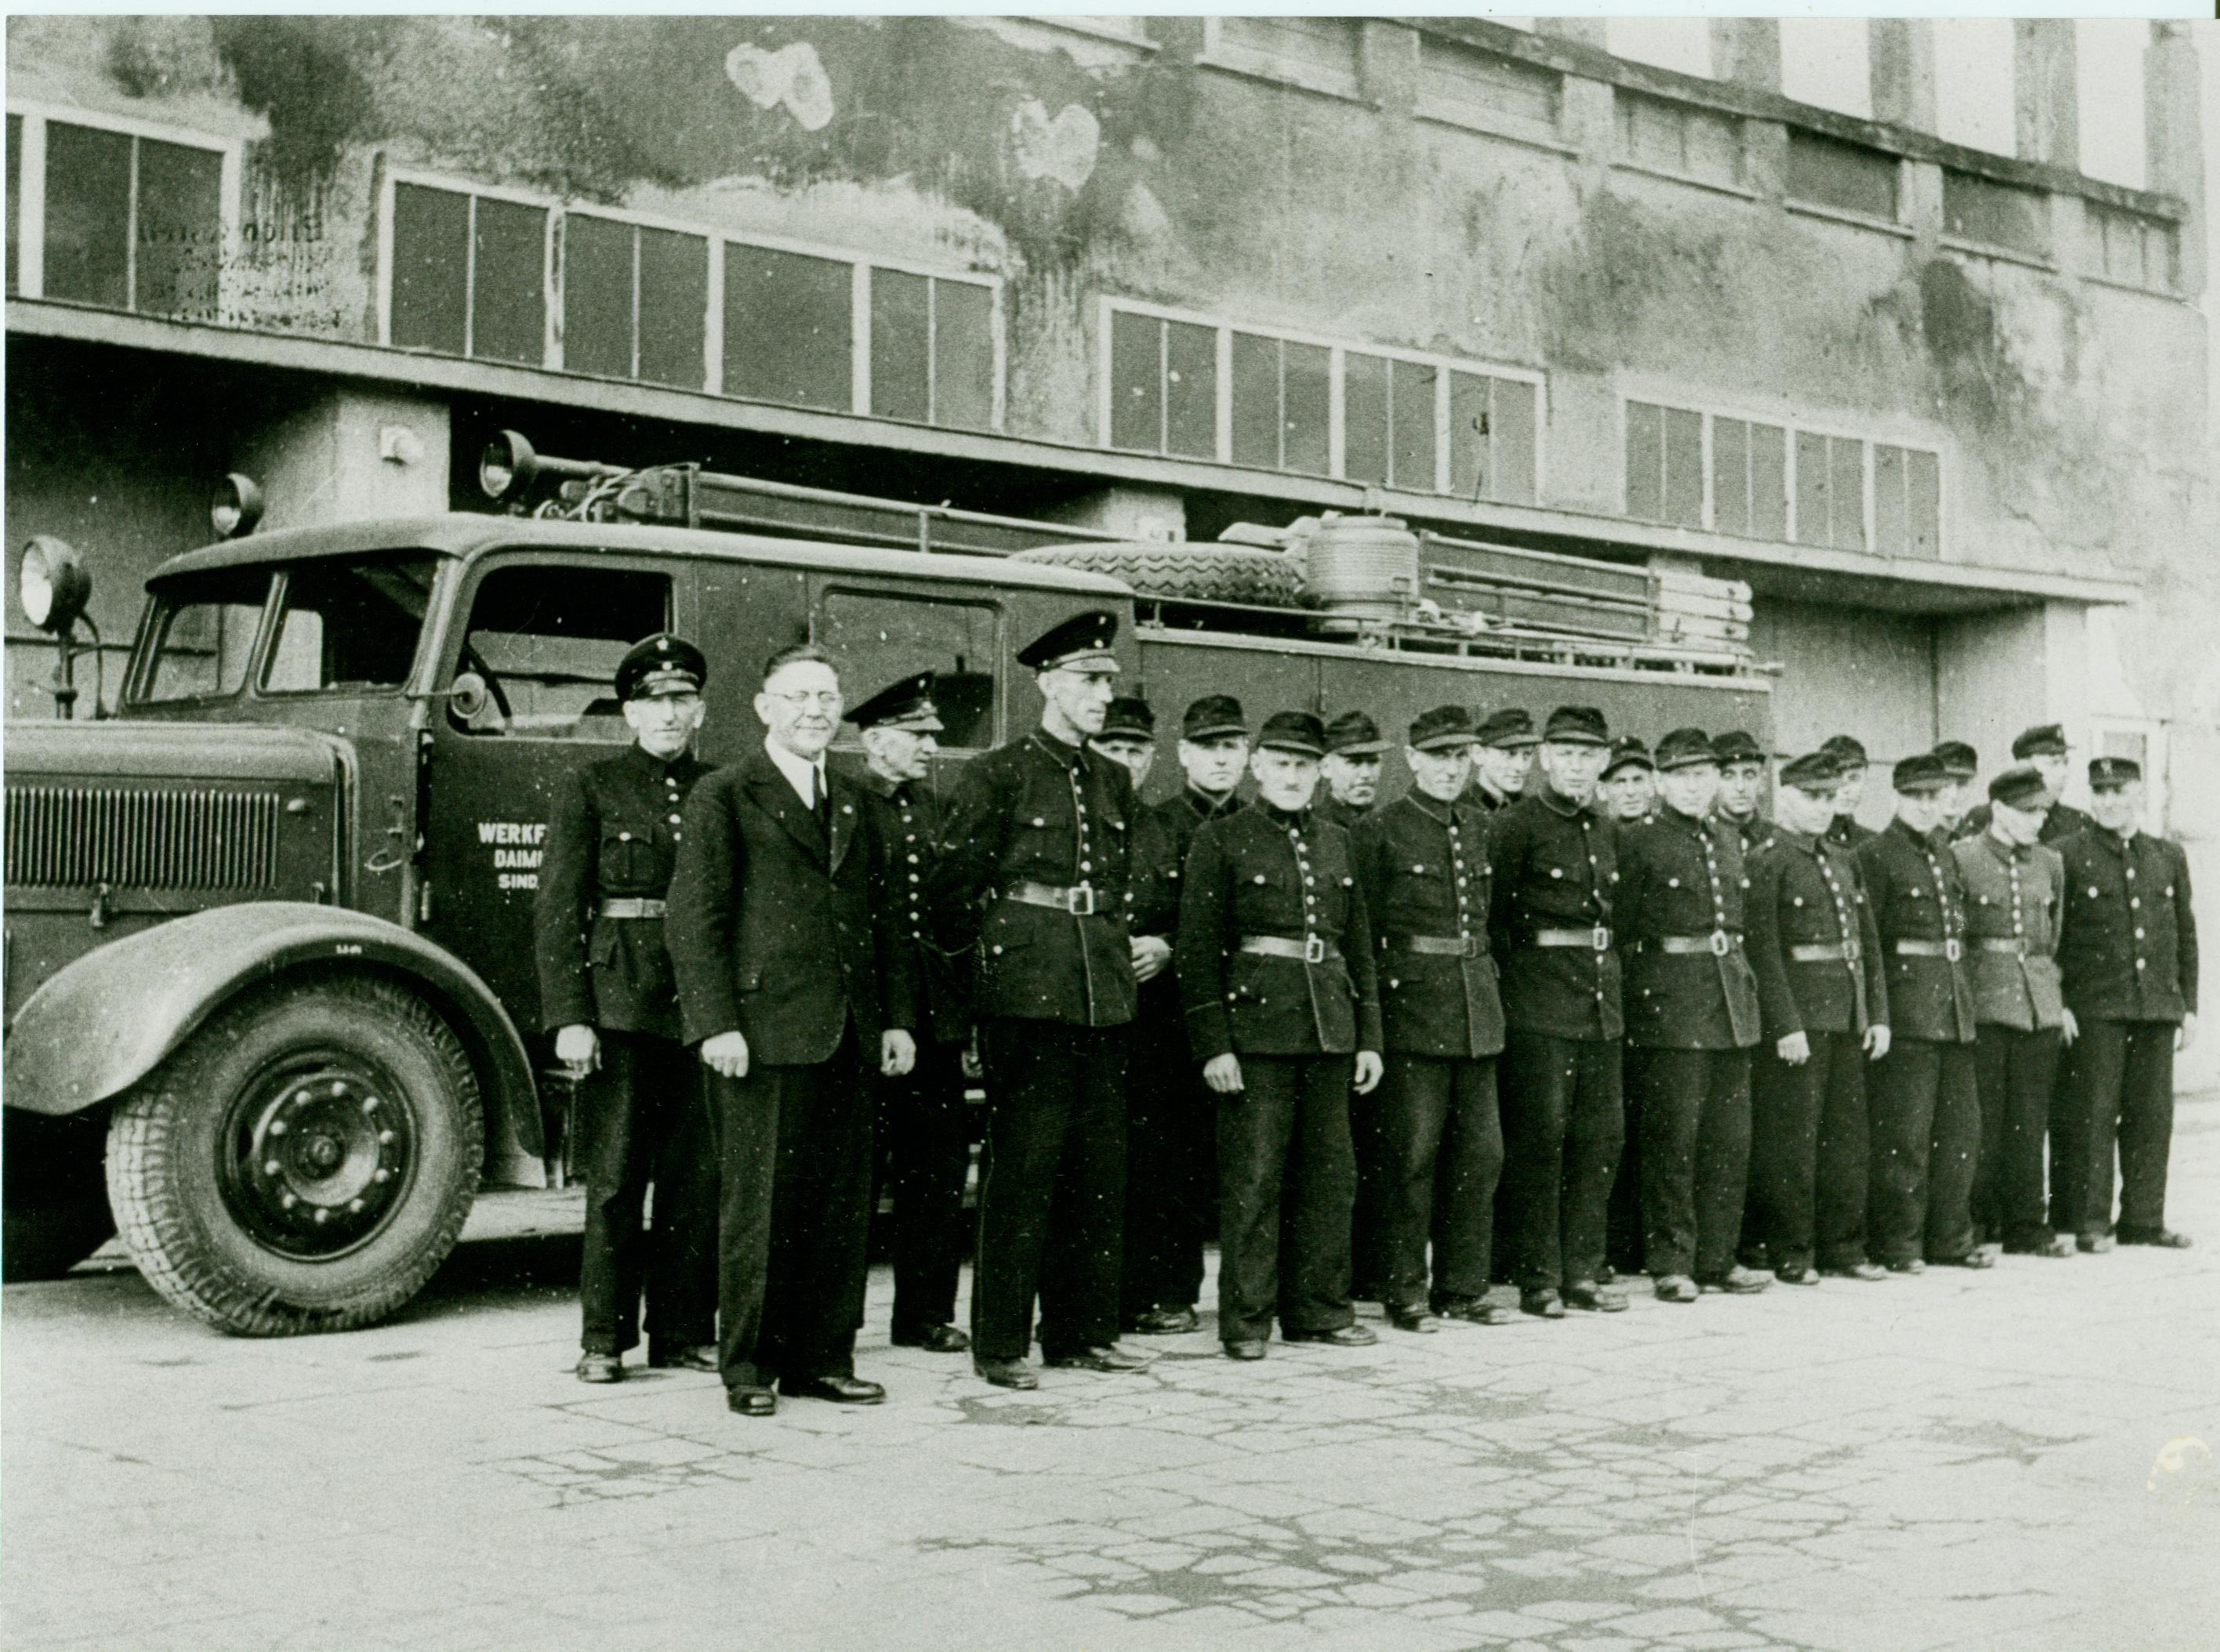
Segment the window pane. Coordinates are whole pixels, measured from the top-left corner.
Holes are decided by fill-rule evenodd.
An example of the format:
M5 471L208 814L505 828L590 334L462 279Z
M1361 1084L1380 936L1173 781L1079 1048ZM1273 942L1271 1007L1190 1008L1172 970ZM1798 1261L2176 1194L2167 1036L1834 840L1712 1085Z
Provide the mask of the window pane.
M1745 537L1749 530L1749 426L1738 421L1715 417L1712 422L1712 473L1713 527L1719 532Z
M849 702L857 704L903 676L930 670L936 673L934 701L945 728L939 739L943 747L978 751L995 744L995 612L990 606L836 590L824 598L815 639L834 657Z
M992 289L975 283L940 280L934 284L934 422L941 427L984 430L993 426L995 379Z
M1491 450L1494 420L1490 399L1491 381L1482 376L1451 371L1448 433L1450 492L1467 500L1493 496L1494 477Z
M1681 110L1676 106L1622 90L1618 93L1621 156L1639 164L1675 172L1684 170L1686 162L1682 135Z
M1693 109L1683 110L1686 169L1690 175L1715 184L1739 185L1742 173L1742 141L1740 121L1712 111Z
M845 411L852 407L852 265L843 262L764 248L728 244L726 253L726 321L724 383L726 393L782 403Z
M1804 432L1796 433L1796 541L1802 544L1824 546L1830 543L1829 470L1828 445L1824 437Z
M876 416L925 422L930 418L930 346L929 284L926 277L876 267L870 273L870 306L871 412Z
M1874 451L1874 550L1884 556L1901 556L1906 553L1905 471L1904 449L1877 444Z
M394 346L461 355L465 350L470 200L461 193L402 184L395 187L390 337Z
M1787 455L1786 433L1781 427L1755 423L1749 427L1750 466L1750 533L1753 537L1779 541L1787 540Z
M1234 464L1276 469L1281 464L1281 341L1235 331L1231 339L1231 397L1232 458Z
M630 224L576 214L564 220L564 364L571 371L620 377L632 375L634 301L633 228Z
M708 273L708 242L705 238L644 228L639 231L639 377L646 381L696 389L703 385Z
M1111 443L1117 448L1154 452L1163 451L1163 322L1156 318L1113 310L1112 316L1112 361Z
M1452 41L1421 36L1422 97L1453 109L1484 111L1548 129L1558 125L1562 80L1561 74Z
M486 708L467 720L450 716L465 732L490 736L620 741L630 738L614 689L614 669L638 640L670 627L672 583L666 574L566 564L558 566L502 566L486 574L473 598L458 670L484 674L501 695L489 695Z
M1404 489L1432 492L1438 487L1435 464L1436 390L1439 371L1433 365L1396 361L1392 364L1393 485Z
M1389 364L1382 358L1349 352L1344 355L1344 475L1350 480L1384 483L1388 480L1389 446L1388 416Z
M1865 445L1861 442L1838 438L1830 440L1832 542L1836 548L1862 550L1866 545L1864 469Z
M1331 394L1330 352L1326 347L1288 341L1282 344L1284 410L1283 464L1288 471L1324 476L1331 473L1330 421Z
M170 606L155 629L153 664L143 697L148 702L237 693L243 684L250 653L258 632L270 580L267 570L251 568L196 579L190 594L181 591L167 599Z
M1945 168L1943 174L1944 228L1947 234L1961 239L2017 251L2031 257L2044 257L2048 252L2049 196L2041 192Z
M1665 521L1685 527L1702 526L1702 416L1696 412L1668 408L1665 414Z
M1166 325L1166 452L1205 458L1216 458L1216 332L1213 327L1169 321Z
M1911 555L1932 559L1940 557L1939 458L1933 453L1913 450L1907 456L1907 545Z
M1626 444L1626 494L1628 515L1637 519L1653 521L1663 519L1663 409L1655 405L1630 402L1625 406Z
M128 303L128 266L131 139L124 135L50 121L47 131L44 291L47 297L120 308Z
M1538 452L1537 391L1534 385L1522 381L1499 378L1493 381L1493 479L1488 496L1500 501L1531 503L1537 499Z
M1787 194L1791 199L1893 221L1897 218L1897 187L1899 168L1894 157L1793 128L1789 134Z
M415 658L437 559L429 556L411 555L376 561L315 563L293 568L288 573L277 642L264 672L263 687L271 692L393 688L405 683Z
M471 353L477 358L539 365L546 356L546 241L547 215L545 209L481 197L477 201L472 296Z
M1289 16L1230 17L1221 19L1222 36L1228 44L1269 54L1310 68L1333 80L1355 80L1357 50L1357 23L1348 18Z
M221 157L215 151L141 139L139 142L135 308L141 311L208 322L216 318L222 239L221 195Z
M18 222L21 216L21 150L23 122L21 116L10 115L6 117L6 189L7 197L5 291L11 295L19 290Z

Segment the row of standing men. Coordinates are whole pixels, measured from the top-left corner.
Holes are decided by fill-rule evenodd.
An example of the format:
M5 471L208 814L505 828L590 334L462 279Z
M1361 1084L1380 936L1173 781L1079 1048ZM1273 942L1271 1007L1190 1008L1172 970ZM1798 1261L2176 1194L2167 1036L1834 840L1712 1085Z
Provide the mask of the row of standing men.
M735 1412L765 1415L783 1393L871 1404L884 1390L855 1375L876 1116L895 1186L895 1343L970 1354L988 1381L1029 1388L1035 1336L1050 1366L1119 1372L1144 1363L1120 1335L1194 1330L1213 1214L1220 1240L1219 1333L1231 1357L1262 1358L1275 1320L1288 1341L1367 1344L1352 1299L1375 1297L1402 1331L1512 1318L1487 1287L1508 1278L1529 1314L1624 1308L1617 1272L1648 1271L1662 1299L1992 1262L1999 1246L2056 1256L2111 1246L2114 1142L2123 1175L2120 1238L2185 1244L2161 1219L2173 1041L2194 1026L2196 938L2180 851L2135 828L2139 778L2118 759L2091 765L2095 822L2055 804L2066 757L2057 730L2030 730L1955 845L1940 815L1971 778L1970 751L1949 747L1896 764L1897 820L1876 835L1854 823L1865 754L1846 736L1782 769L1775 821L1758 814L1768 765L1754 739L1676 730L1650 751L1611 735L1593 709L1425 713L1406 731L1410 792L1375 805L1384 740L1369 718L1279 712L1251 731L1230 695L1198 700L1182 720L1182 793L1144 809L1135 795L1156 748L1148 707L1117 694L1113 614L1067 620L1020 652L1043 693L1041 727L969 764L944 812L925 782L939 726L929 676L895 683L848 710L834 662L807 645L773 657L756 700L763 748L713 774L690 755L707 661L679 639L647 639L616 684L639 744L582 774L554 813L542 873L539 932L546 1020L580 1086L579 1154L589 1182L581 1377L616 1380L645 1285L650 1362L718 1369ZM976 1033L988 1095L976 1231L964 1219L963 1051ZM860 783L823 758L845 714L862 730L870 768ZM976 1256L970 1334L952 1325L960 1261Z

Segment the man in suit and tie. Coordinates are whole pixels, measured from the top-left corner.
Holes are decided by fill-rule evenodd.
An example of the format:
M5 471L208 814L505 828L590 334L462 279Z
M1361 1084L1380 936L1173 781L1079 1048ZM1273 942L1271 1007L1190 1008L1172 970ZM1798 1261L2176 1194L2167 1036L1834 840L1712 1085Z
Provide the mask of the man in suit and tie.
M857 783L826 766L825 752L842 720L842 690L830 657L807 643L773 654L753 705L767 732L763 747L697 786L687 803L666 923L687 1039L708 1067L720 1145L720 1367L733 1411L756 1417L775 1411L774 1381L783 1392L850 1404L878 1403L884 1389L853 1375L853 1345L864 1288L872 1147L872 1097L858 1069L866 1055L886 1077L901 1077L914 1066L912 989L901 904L893 895L884 847Z

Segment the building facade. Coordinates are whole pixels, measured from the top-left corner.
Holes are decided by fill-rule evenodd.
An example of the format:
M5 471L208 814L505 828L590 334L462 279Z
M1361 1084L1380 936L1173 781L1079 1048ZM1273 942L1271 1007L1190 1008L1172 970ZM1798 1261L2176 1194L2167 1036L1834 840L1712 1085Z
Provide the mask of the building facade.
M633 464L693 458L722 470L1175 538L1369 504L1462 536L1747 580L1784 750L1851 727L1881 761L1954 736L1998 764L2022 725L2063 720L2080 751L2139 753L2167 828L2191 843L2207 899L2220 884L2220 680L2210 640L2220 614L2205 299L2210 234L2204 109L2220 26L2177 23L1040 18L15 18L8 24L7 501L12 545L53 532L88 553L109 665L128 644L145 571L205 538L209 491L229 471L262 483L272 526L477 506L473 458L495 428L521 428L542 451ZM9 714L43 715L53 659L9 596Z

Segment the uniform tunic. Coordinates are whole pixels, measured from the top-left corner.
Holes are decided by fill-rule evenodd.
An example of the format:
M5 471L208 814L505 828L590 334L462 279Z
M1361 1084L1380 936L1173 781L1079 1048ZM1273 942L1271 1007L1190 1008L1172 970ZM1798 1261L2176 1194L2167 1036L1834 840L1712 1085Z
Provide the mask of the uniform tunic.
M1330 796L1322 796L1314 806L1313 813L1321 820L1352 832L1358 823L1375 813L1375 806L1362 806L1345 802Z

